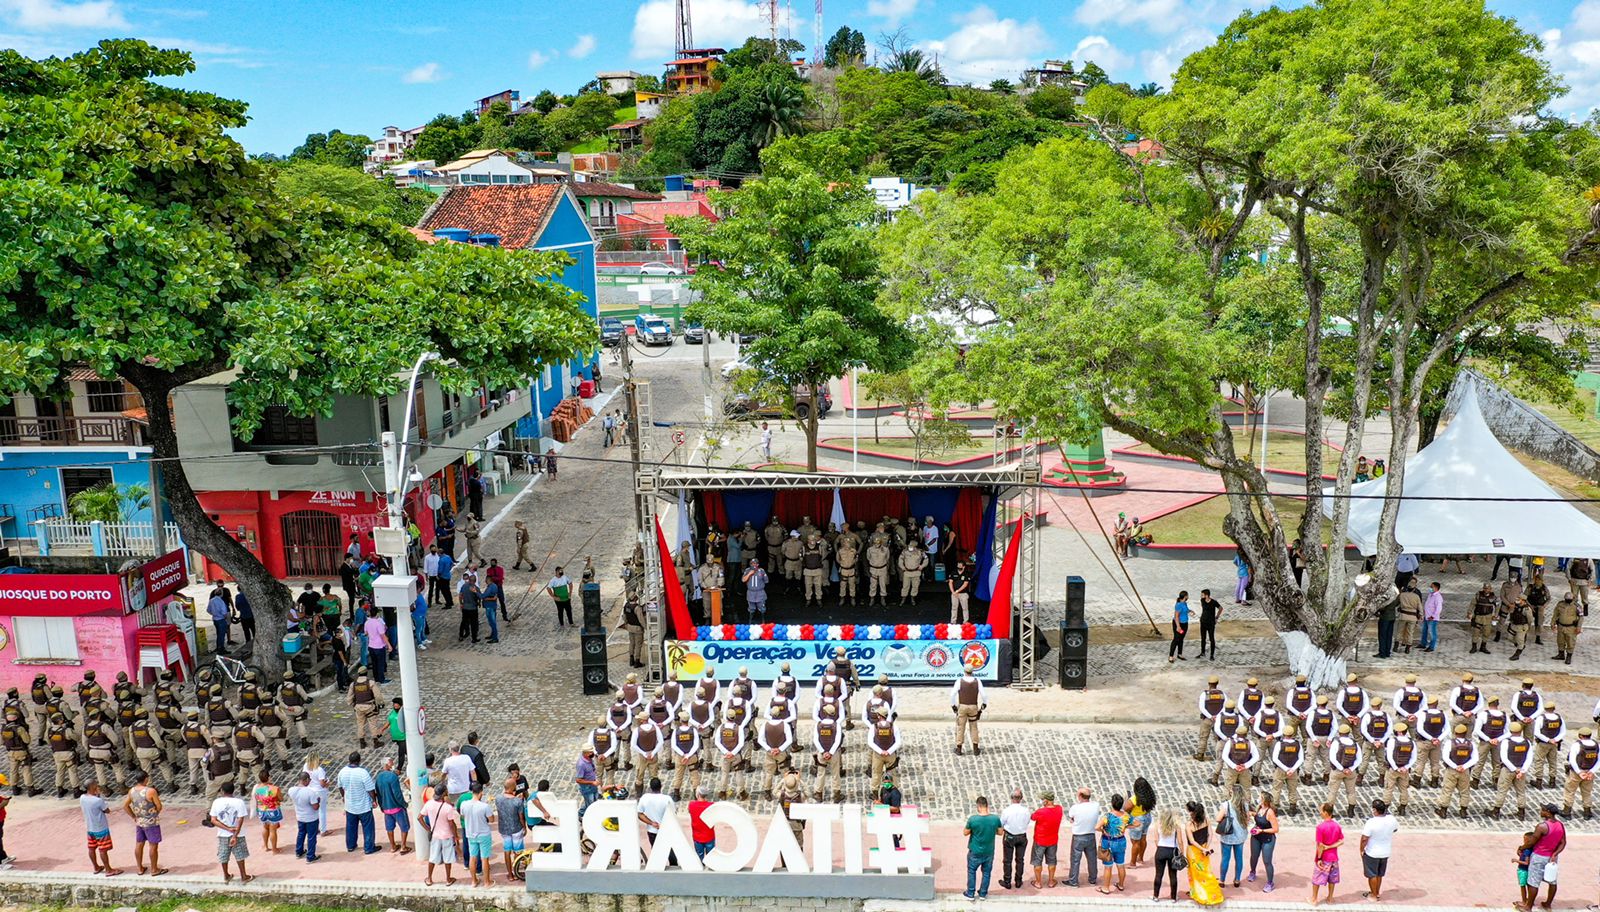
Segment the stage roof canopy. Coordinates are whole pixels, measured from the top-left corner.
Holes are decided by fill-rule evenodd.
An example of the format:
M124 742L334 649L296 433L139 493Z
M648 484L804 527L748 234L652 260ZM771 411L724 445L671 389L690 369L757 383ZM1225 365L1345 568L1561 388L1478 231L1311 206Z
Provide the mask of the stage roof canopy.
M716 471L694 472L664 471L652 476L641 474L640 485L648 484L647 478L653 478L656 489L665 492L708 489L752 489L918 488L931 487L1001 486L1039 483L1039 468L1036 464L960 469L907 471L799 472Z
M1494 436L1482 417L1474 387L1466 388L1456 415L1441 435L1407 461L1395 536L1406 551L1416 554L1502 554L1600 558L1600 525L1569 503L1513 456ZM1365 555L1374 555L1388 477L1353 485L1352 494L1378 498L1353 500L1350 513L1350 540ZM1333 501L1323 501L1324 512L1331 514Z

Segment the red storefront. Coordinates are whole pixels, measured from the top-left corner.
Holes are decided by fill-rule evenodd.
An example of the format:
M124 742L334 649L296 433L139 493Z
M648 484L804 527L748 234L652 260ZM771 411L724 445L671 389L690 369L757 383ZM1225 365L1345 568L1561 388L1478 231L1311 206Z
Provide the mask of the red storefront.
M352 534L356 534L364 553L373 549L371 531L385 523L382 498L373 492L342 490L325 491L254 491L200 492L197 496L202 506L222 528L248 548L276 578L335 578ZM420 529L422 542L433 539L433 511L420 506L441 483L437 477L407 496L406 511ZM205 571L209 579L227 578L225 572L208 558Z

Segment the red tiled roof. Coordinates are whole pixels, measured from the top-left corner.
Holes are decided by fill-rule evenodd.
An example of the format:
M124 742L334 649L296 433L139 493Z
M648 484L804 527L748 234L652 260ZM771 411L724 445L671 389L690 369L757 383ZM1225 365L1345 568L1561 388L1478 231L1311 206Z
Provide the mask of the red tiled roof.
M617 131L637 128L644 124L646 121L642 119L634 119L610 125L607 129Z
M662 199L661 195L608 182L594 181L577 181L569 184L574 196L581 198L616 198L646 201L658 201Z
M444 228L465 229L475 234L487 233L499 236L501 246L508 248L524 248L533 243L554 211L563 190L562 184L517 184L480 187L451 187L418 227L429 232Z
M700 200L674 201L643 202L633 206L634 214L652 220L660 221L669 216L702 216L715 217L706 202Z

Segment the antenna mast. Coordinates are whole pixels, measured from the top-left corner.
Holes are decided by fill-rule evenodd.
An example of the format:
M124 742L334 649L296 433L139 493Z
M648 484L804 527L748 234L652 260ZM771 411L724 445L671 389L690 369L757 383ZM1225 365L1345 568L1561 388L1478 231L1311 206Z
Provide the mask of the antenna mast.
M694 48L690 6L690 0L676 0L675 49L677 56L682 56L685 51Z
M813 33L813 65L818 67L822 66L824 59L823 23L824 19L824 0L816 0Z

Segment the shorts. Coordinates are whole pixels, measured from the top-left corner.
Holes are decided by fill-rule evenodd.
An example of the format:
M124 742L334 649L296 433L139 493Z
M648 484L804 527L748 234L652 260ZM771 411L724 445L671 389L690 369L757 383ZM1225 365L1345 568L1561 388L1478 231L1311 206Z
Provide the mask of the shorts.
M101 850L111 850L113 845L111 834L109 830L100 832L91 832L87 834L87 846L90 851Z
M1125 864L1127 842L1125 838L1102 839L1100 847L1109 854L1109 861L1102 861L1102 864L1108 866Z
M493 844L492 835L466 837L468 853L470 858L489 858L492 852Z
M1385 877L1387 871L1388 857L1376 858L1363 854L1362 859L1364 876L1369 879Z
M155 825L146 827L136 825L135 830L136 843L148 843L154 845L159 845L162 840L162 834L160 825Z
M283 814L281 809L258 809L258 819L265 824L281 824L283 820Z
M1546 882L1546 868L1551 862L1551 857L1534 854L1529 859L1527 883L1536 886Z
M1315 865L1315 870L1312 880L1312 886L1331 886L1339 883L1340 877L1339 863L1318 861Z
M237 842L231 845L228 838L219 838L217 855L219 862L225 863L231 858L241 860L241 861L249 857L248 840L241 834L238 838Z
M1519 887L1526 887L1528 883L1528 871L1526 866L1519 866L1517 874L1517 879Z
M456 864L456 846L453 840L437 838L432 838L429 843L429 862L435 864Z
M1053 844L1048 846L1039 844L1035 842L1031 849L1030 861L1033 867L1052 866L1057 865L1058 846Z
M516 834L501 834L503 852L522 852L525 848L525 834L520 833Z
M403 834L409 833L410 829L409 817L403 808L390 810L386 809L382 814L384 822L385 832L393 832L397 826Z

